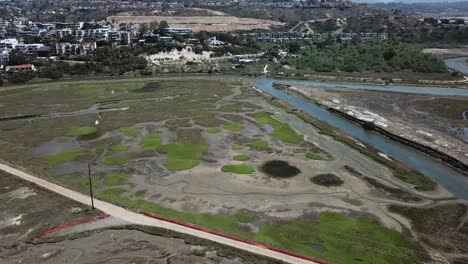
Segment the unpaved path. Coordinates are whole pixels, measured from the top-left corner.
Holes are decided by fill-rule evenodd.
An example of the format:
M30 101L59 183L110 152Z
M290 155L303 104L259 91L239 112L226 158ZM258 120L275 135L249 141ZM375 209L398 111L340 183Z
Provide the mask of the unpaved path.
M107 214L135 224L149 226L155 226L161 228L168 229L173 231L198 237L243 250L275 259L290 263L306 264L317 263L265 248L209 233L183 226L156 219L134 212L128 210L110 203L94 199L94 204L96 208ZM76 201L88 205L90 204L90 197L80 193L47 181L41 178L37 177L4 164L0 164L0 169L6 172L21 178L49 190Z

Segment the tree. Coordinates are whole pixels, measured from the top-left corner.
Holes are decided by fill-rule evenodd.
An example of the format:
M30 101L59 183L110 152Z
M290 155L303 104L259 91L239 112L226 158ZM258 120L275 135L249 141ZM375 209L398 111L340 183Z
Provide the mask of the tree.
M162 29L169 28L169 25L167 21L163 20L159 23L158 30L161 31Z
M12 50L9 55L9 65L17 65L26 64L28 60L27 55L24 53L18 50Z
M154 33L157 29L158 31L159 23L160 22L154 21L150 23L149 26L149 30Z
M294 42L290 42L288 45L288 51L291 53L295 53L299 52L301 48L299 44L300 43Z
M41 73L42 77L49 78L55 80L60 79L63 75L63 74L60 69L55 66L48 66L50 67L46 67Z
M394 50L392 49L387 49L387 50L383 52L383 56L386 61L388 61L392 59L396 54Z
M145 33L147 33L149 29L149 27L147 23L142 23L143 24L140 24L139 28L139 32L141 38Z
M19 83L25 83L34 78L35 76L36 75L32 72L15 72L17 73L13 73L8 76L8 80L12 83L18 84Z
M0 86L3 86L3 80L4 79L0 78Z
M171 6L167 3L165 1L162 5L162 11L165 12L169 10L170 10Z
M432 25L433 26L437 26L438 24L438 20L434 18L430 17L426 17L428 18L424 18L424 22L425 22Z

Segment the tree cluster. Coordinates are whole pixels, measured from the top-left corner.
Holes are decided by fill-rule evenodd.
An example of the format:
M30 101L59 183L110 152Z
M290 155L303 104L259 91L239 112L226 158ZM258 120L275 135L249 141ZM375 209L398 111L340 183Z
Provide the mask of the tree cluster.
M142 70L146 68L147 64L147 60L134 52L133 48L124 46L116 48L106 46L102 48L95 50L93 54L93 61L101 65L102 66L99 71L112 73L121 75L127 72L137 70Z
M300 69L308 69L320 72L342 71L349 72L389 72L408 71L430 73L447 71L445 64L440 60L422 53L420 48L414 45L398 42L384 42L377 41L373 42L368 42L352 44L337 44L322 48L310 49L304 53L302 58L297 61L297 67Z

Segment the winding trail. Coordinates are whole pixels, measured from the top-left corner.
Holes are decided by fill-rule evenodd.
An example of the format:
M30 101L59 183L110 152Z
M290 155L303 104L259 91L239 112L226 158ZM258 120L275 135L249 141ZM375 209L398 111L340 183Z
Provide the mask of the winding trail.
M173 221L167 221L162 218L158 219L147 214L143 214L137 213L101 200L94 199L94 204L96 208L105 213L128 222L133 223L138 225L153 226L166 229L212 241L256 254L261 255L289 263L307 264L316 263L320 264L324 262L314 260L310 258L300 256L283 250L270 248L261 244L257 244L253 242L245 241L245 242L217 232L210 232L200 228L189 227L192 225L184 225L178 224ZM33 183L41 187L54 192L85 205L89 205L91 197L55 184L43 179L14 168L5 164L0 164L0 170L4 171L25 180Z

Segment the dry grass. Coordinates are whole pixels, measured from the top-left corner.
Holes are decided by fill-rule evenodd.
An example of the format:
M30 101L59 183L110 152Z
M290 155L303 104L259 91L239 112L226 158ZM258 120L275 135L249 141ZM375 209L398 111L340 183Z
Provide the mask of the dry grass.
M126 16L111 16L107 18L107 21L113 21L117 25L121 23L132 23L136 24L149 23L156 21L159 22L165 19L171 27L178 28L187 28L192 29L195 33L203 30L210 31L220 31L224 32L238 30L268 29L272 26L281 26L283 23L275 21L247 18L241 18L230 16L195 16L191 17L175 16L133 16L130 15Z

